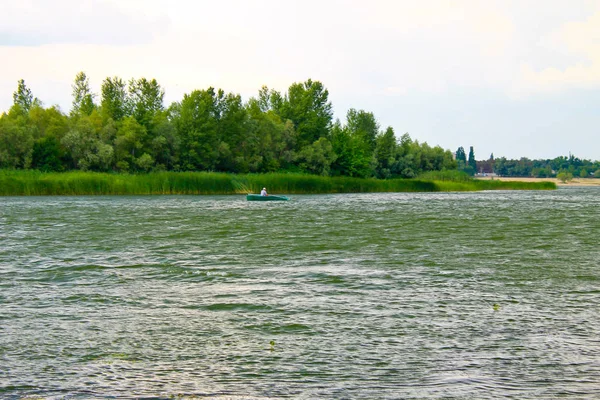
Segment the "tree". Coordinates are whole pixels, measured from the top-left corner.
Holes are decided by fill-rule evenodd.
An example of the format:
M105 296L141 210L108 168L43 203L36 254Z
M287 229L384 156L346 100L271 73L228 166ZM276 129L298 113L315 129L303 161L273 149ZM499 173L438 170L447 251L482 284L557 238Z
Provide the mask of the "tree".
M564 171L562 171L557 174L557 179L564 183L569 182L573 179L573 174L570 172Z
M467 161L466 154L463 147L461 146L457 149L456 154L456 159L458 163L459 161L459 169L460 167L460 163L462 160L463 164L461 165L465 166L467 165Z
M19 79L17 90L13 94L13 103L20 106L20 107L24 112L28 112L34 103L34 99L31 91L26 85L23 79Z
M72 86L73 92L73 99L71 115L90 115L95 108L93 100L95 96L91 91L88 76L83 72L79 72L75 78L74 84Z
M378 178L390 178L392 175L392 169L396 159L397 148L398 146L394 132L392 127L388 127L385 132L385 133L378 137L374 155L376 163L375 173Z
M99 117L97 113L93 112L91 116L83 116L76 120L73 126L65 136L60 140L61 144L67 151L66 157L70 162L71 168L85 170L106 171L112 168L114 160L114 151L112 146L101 141L98 133L103 127L96 122Z
M101 94L102 98L101 103L101 114L106 119L111 119L115 121L119 121L130 114L127 97L126 85L124 81L117 77L110 78L110 77L104 80L101 87Z
M252 138L248 136L248 115L243 103L240 95L228 94L226 95L220 90L216 100L218 100L216 105L218 118L217 131L220 151L218 164L217 168L222 171L235 172L249 172L249 162L252 157L253 149L250 142Z
M35 139L38 139L46 137L54 137L59 140L69 131L69 121L67 115L66 117L56 105L49 108L44 108L39 105L34 105L30 110L28 114L28 119L30 124L35 126Z
M31 165L34 141L34 128L23 114L21 107L16 103L11 109L8 115L4 114L0 118L0 168L11 168L28 169Z
M364 144L368 152L372 153L375 148L379 131L379 125L374 117L373 113L367 112L363 110L358 111L352 108L347 113L347 126L352 136L357 136Z
M180 147L180 139L174 125L170 120L167 113L161 113L155 120L153 124L152 137L150 145L151 154L155 157L156 169L161 170L165 169L170 170L179 169L178 159Z
M474 152L473 146L470 146L470 149L468 157L468 166L471 167L475 174L477 171L477 167Z
M46 172L53 171L64 171L63 160L64 152L58 139L54 136L47 136L49 137L44 137L36 141L33 146L31 168Z
M292 121L298 136L297 148L301 149L305 146L310 145L320 138L328 136L333 115L332 106L328 99L328 92L321 82L309 80L303 83L295 83L291 85L285 98L280 104L276 94L272 94L271 99L272 104L283 119L288 119Z
M331 129L331 137L332 147L336 156L331 165L331 173L334 175L342 175L356 177L366 177L372 174L371 166L372 156L368 151L361 137L352 135L347 126L342 127L338 120Z
M139 123L134 117L130 116L124 119L117 131L117 135L115 141L115 153L117 163L121 162L120 166L127 164L130 168L134 166L139 166L138 158L144 155L143 148L147 138L147 133L146 128ZM147 170L148 157L145 157L142 170ZM126 169L121 167L120 169Z
M164 95L164 91L155 79L149 80L142 78L137 80L132 79L129 83L128 109L130 110L134 118L143 126L150 130L153 119L158 113L164 110L163 101Z
M181 103L177 103L172 106L170 111L173 117L173 122L181 139L181 167L185 170L215 170L219 157L219 146L217 120L217 94L212 87L206 90L196 90L189 94L185 94Z
M250 99L246 106L246 110L248 118L244 144L249 171L272 172L282 169L290 168L295 157L296 135L293 124L290 120L284 120L269 106L265 107L265 101L269 102L263 94L263 99ZM272 98L272 91L267 97Z
M329 175L330 167L336 156L333 150L331 143L325 138L320 138L311 145L304 148L298 155L298 159L300 167L307 172L325 176Z

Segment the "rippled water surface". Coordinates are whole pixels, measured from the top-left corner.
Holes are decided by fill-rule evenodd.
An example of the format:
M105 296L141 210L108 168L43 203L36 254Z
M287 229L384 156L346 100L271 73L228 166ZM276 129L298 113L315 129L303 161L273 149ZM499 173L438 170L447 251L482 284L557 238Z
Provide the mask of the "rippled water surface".
M570 188L553 191L425 194L374 194L293 196L290 202L248 203L243 196L83 197L0 197L0 398L38 397L79 399L99 397L322 398L589 398L600 397L600 190L596 188Z

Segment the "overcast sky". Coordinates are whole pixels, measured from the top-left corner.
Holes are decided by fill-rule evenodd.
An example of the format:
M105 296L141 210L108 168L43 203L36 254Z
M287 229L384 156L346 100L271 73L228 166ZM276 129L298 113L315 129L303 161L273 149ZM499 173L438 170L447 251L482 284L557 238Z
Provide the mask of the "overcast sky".
M600 160L600 0L367 0L19 0L0 0L0 112L10 108L18 80L22 78L46 107L57 103L65 113L71 108L71 85L78 71L87 73L94 91L99 94L101 83L107 76L156 78L165 89L167 105L193 90L211 86L242 95L244 99L255 96L262 84L285 93L291 83L312 79L321 81L330 92L336 118L343 120L349 107L373 112L383 128L391 125L399 136L407 131L413 139L454 151L460 146L474 146L476 158L501 157L552 158L570 153L585 159Z

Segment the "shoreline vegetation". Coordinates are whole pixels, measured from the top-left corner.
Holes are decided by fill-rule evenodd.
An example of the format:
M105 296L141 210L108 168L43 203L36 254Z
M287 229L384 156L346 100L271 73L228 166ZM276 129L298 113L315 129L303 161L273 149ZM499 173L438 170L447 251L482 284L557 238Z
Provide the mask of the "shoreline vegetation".
M553 178L523 177L500 177L497 176L493 177L477 177L474 179L481 180L499 180L509 182L548 182L553 183L561 187L596 187L600 186L600 179L596 178L574 178L567 181L563 181L557 178Z
M235 174L239 177L256 175L287 177L274 179L275 187L291 193L378 191L434 191L530 188L520 183L478 183L472 180L423 177L429 174L493 174L505 177L555 177L564 181L580 178L600 177L600 161L582 160L572 155L543 160L494 158L493 152L487 160L476 161L473 145L467 151L461 146L454 152L412 138L408 132L398 136L392 126L383 127L371 111L349 108L344 119L335 118L329 92L321 82L310 79L292 84L282 92L263 86L254 97L244 101L240 95L213 88L194 90L168 105L164 101L165 91L156 80L143 78L126 80L109 76L103 81L100 93L93 93L87 75L80 71L73 82L72 107L68 113L56 105L47 107L34 95L23 79L18 81L11 109L0 113L0 171L34 171L7 180L9 185L3 193L91 193L108 194L131 193L235 193L232 182L251 178L222 178L227 175L192 175L196 172ZM36 175L35 171L65 173L60 178ZM89 171L100 175L85 175Z
M296 173L238 174L215 172L158 172L143 174L120 174L76 171L60 173L16 170L1 170L0 175L0 196L87 195L226 195L258 193L262 187L268 187L270 193L287 194L361 193L374 192L443 192L497 190L549 190L556 189L556 183L546 181L539 182L493 179L495 180L475 179L451 171L427 174L415 179L386 179L339 177L329 177Z

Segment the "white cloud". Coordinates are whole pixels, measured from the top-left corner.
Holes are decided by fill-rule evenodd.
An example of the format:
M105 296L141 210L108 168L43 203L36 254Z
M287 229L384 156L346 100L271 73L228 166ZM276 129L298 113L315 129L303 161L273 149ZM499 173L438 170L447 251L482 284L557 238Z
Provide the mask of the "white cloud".
M10 2L10 7L3 7L3 11L0 15L0 46L38 46L48 44L107 44L115 46L151 42L155 34L161 32L169 26L169 21L165 16L149 18L142 13L126 13L116 6L105 0L60 0L52 1L30 0L22 0L18 2Z
M392 125L399 132L414 129L415 138L424 135L431 144L446 143L454 137L463 137L476 116L465 113L463 109L479 104L483 96L500 98L520 104L539 101L547 92L557 97L574 89L599 87L600 80L600 5L597 1L509 0L426 0L417 2L409 0L252 0L81 0L22 0L3 7L0 16L0 58L4 61L0 78L0 110L9 109L17 80L23 78L36 96L48 104L59 103L64 110L70 107L71 85L77 71L85 71L97 93L103 78L116 75L124 79L144 77L157 79L165 88L167 101L180 100L183 93L212 86L247 97L255 94L263 84L284 92L290 84L310 78L322 81L329 90L337 115L343 118L348 107L362 108L382 116L381 126ZM412 113L427 118L437 114L436 125L420 124L414 119L408 127L401 107L416 101ZM462 108L452 113L444 113L442 108L459 100ZM498 125L495 114L479 108L492 125ZM435 134L442 127L448 127L443 137L437 140ZM516 132L521 137L528 137L530 132ZM432 108L431 99L437 99L437 109Z
M518 85L515 89L516 93L523 94L554 92L570 89L587 89L600 87L600 12L597 12L584 21L571 21L564 24L558 29L548 34L548 40L558 52L576 56L577 61L561 68L554 66L536 69L529 62L521 63Z

